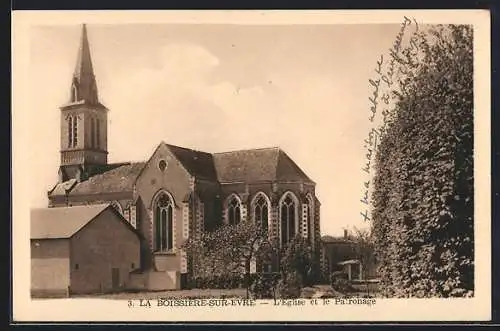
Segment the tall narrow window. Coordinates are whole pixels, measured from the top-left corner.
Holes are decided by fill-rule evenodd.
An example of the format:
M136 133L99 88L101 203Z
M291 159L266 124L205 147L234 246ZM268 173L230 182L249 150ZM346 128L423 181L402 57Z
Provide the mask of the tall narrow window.
M68 119L68 147L72 147L73 145L73 134L72 136L73 123L72 125L73 121L72 121L73 119L71 115Z
M94 148L95 146L95 119L93 118L90 119L91 137L91 147Z
M77 119L78 121L77 116L74 116L73 119L73 147L76 147L78 144L78 136Z
M234 225L239 223L241 219L241 207L239 202L237 198L233 197L230 201L227 208L228 218L229 223L230 225Z
M314 216L313 201L312 199L309 195L307 199L308 204L307 209L307 222L308 232L307 230L308 235L307 238L309 243L313 243L312 242L314 227Z
M268 209L269 207L267 202L265 198L261 195L260 195L255 202L254 207L254 221L255 221L257 225L261 226L263 230L267 232L268 228Z
M173 247L173 202L167 194L163 193L158 199L155 206L155 251L170 251Z
M96 133L96 147L99 148L100 148L100 120L98 119L96 119L96 125L95 129Z
M78 101L78 96L77 91L78 93L76 85L72 85L71 101L74 102Z
M281 232L281 240L282 244L286 244L293 239L296 234L296 221L297 223L296 214L296 203L292 198L290 194L287 194L285 198L282 200L280 208Z

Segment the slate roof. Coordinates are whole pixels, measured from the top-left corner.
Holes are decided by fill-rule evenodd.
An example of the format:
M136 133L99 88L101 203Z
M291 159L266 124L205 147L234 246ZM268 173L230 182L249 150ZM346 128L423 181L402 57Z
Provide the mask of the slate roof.
M146 162L136 162L122 165L113 169L91 177L90 178L75 185L75 186L69 195L80 195L104 192L117 192L132 191L136 179L144 167Z
M77 185L77 180L75 179L70 179L70 180L60 183L56 184L56 185L52 190L50 193L52 195L64 195L73 188L76 183Z
M217 153L213 154L214 161L219 182L240 182L279 181L291 181L302 180L308 182L312 182L310 178L289 158L287 154L277 147L272 148L254 149Z
M31 239L58 239L69 238L80 230L108 207L111 206L108 204L98 204L94 205L67 207L49 208L31 209Z
M252 149L212 154L172 145L165 145L188 172L194 177L223 183L239 182L286 181L298 181L313 182L284 151L276 147L272 148ZM78 183L70 180L56 185L53 190L49 192L50 196L63 196L66 191L70 190L69 196L101 193L128 192L132 191L137 178L141 173L147 162L136 162L133 163L110 164L97 169L97 173L86 180Z
M217 174L215 168L212 154L172 145L166 144L169 149L184 167L191 175L201 179L206 179L216 181L217 179Z

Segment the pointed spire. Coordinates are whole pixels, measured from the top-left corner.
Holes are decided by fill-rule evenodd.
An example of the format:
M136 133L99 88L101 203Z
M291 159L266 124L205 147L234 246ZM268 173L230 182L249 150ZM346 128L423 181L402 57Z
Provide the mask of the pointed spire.
M73 75L71 90L71 102L76 102L83 101L87 103L94 104L98 103L98 99L97 86L94 74L87 32L86 25L83 24L80 44L75 71Z

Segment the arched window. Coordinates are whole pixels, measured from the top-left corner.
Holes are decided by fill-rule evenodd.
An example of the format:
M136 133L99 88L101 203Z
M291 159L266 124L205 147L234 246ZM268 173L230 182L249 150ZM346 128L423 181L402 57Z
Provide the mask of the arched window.
M281 243L286 244L294 238L297 233L297 198L290 193L288 193L280 200L280 210L281 232Z
M78 101L78 91L76 85L73 84L72 86L71 97L71 102L75 102Z
M95 122L96 128L95 127L96 132L96 147L99 148L100 148L100 123L99 119L96 119L96 124Z
M313 243L312 242L314 227L314 205L313 201L314 201L311 195L307 195L307 230L308 228L307 234L308 234L307 238L309 243Z
M255 198L253 204L253 218L257 225L261 226L263 230L267 232L268 230L269 207L269 206L268 202L263 194L258 194Z
M73 123L72 136L73 134L72 140L73 138L72 144L73 142L73 147L76 147L78 143L78 130L77 123L78 119L77 116L74 116L72 121Z
M234 225L239 223L241 219L241 208L239 200L234 196L229 200L228 206L227 204L227 218L230 225Z
M170 251L173 247L173 202L167 194L163 193L157 199L154 207L155 239L155 251Z
M73 137L72 133L73 125L73 118L71 115L68 119L68 147L72 147L73 145Z
M90 119L91 137L91 146L92 148L95 147L95 119L93 118Z

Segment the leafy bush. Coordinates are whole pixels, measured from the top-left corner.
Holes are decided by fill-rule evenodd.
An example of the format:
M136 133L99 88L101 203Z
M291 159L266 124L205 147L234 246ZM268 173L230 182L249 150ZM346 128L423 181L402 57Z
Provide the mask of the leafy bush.
M274 242L269 241L266 231L251 220L247 220L247 222L241 222L235 225L223 225L210 232L204 232L199 236L189 238L179 247L185 250L193 266L195 274L200 277L198 285L207 288L233 288L243 286L247 288L251 283L250 269L252 261L268 255L272 255L277 248L274 246ZM232 276L236 274L246 274L244 279L240 276Z
M346 279L342 278L334 278L332 281L332 288L335 290L344 294L355 292L355 290L352 286L350 282Z
M416 44L419 48L419 56L404 58L401 66L406 75L401 81L404 88L397 94L395 109L386 128L383 133L377 150L373 197L372 228L381 279L380 289L386 297L459 297L472 295L474 288L474 243L473 200L474 192L473 169L473 64L472 27L451 25L431 29L429 33L421 34Z
M252 295L255 299L266 299L275 298L275 294L276 288L281 277L279 273L260 273L255 275L250 287L250 291Z
M281 278L278 282L277 286L277 290L279 298L284 299L291 299L300 297L301 290L302 286L302 280L300 275L296 272L291 272L285 278Z
M348 279L348 276L345 272L341 271L337 271L332 273L330 279L330 283L333 289L337 291L345 294L346 293L354 292L355 290L351 283Z
M226 289L239 288L243 287L243 278L240 274L231 275L223 274L225 275L206 277L199 277L192 279L189 285L190 288L209 289Z
M314 283L318 279L314 279L318 276L314 272L314 265L311 247L310 246L306 239L299 235L297 235L294 239L287 244L282 250L280 265L283 280L286 279L288 274L291 274L299 283L297 284L301 287Z

